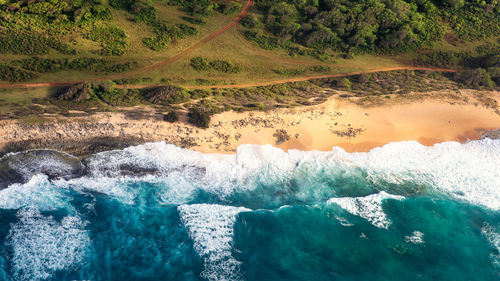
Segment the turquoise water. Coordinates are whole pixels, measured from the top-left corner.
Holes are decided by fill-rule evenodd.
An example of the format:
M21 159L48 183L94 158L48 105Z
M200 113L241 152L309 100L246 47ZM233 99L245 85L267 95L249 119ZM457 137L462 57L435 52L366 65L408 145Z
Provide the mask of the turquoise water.
M118 151L99 153L82 162L86 170L77 176L59 178L47 175L56 170L63 174L71 170L60 158L43 157L37 162L3 161L24 177L22 181L0 190L0 280L500 280L500 141L482 140L462 144L451 142L425 147L415 142L393 143L366 153L347 153L338 147L328 152L283 151L267 146L241 145L236 155L215 155L203 154L162 143L151 143ZM8 156L21 160L22 153Z

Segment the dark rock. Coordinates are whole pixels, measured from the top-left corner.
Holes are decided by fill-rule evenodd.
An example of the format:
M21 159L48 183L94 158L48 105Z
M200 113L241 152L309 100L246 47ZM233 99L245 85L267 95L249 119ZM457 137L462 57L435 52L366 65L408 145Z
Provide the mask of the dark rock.
M79 177L83 175L85 170L83 165L78 158L68 154L52 150L33 150L29 151L6 155L0 159L0 189L5 188L14 183L24 183L30 180L34 175L41 174L47 175L51 179L69 179Z
M485 131L479 131L479 135L480 134L482 139L486 138L493 139L493 140L500 139L500 128L499 130Z

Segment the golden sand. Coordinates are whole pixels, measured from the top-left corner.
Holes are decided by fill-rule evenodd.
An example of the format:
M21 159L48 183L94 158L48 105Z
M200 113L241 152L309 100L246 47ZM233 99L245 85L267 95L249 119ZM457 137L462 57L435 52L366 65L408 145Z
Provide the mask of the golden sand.
M427 93L423 96L409 95L403 98L394 96L389 100L380 97L376 106L360 106L349 100L334 96L323 104L289 109L278 109L265 112L226 112L213 116L210 128L200 129L187 124L185 115L178 123L169 123L162 120L160 115L152 115L146 119L132 120L122 113L101 113L88 117L73 117L61 123L53 123L50 130L41 130L35 126L21 128L16 121L0 121L0 145L14 141L38 139L79 139L89 137L113 136L138 137L145 141L165 141L170 143L181 144L198 151L210 153L233 153L241 144L270 144L283 149L318 150L330 150L334 146L339 146L348 151L365 151L391 142L415 140L425 145L430 145L445 141L465 141L479 138L477 129L495 130L500 128L500 116L494 102L500 103L500 91L478 92L470 91L446 91ZM90 129L79 124L102 124L102 128ZM277 139L280 134L289 138L281 142ZM489 102L482 103L478 97L488 97Z

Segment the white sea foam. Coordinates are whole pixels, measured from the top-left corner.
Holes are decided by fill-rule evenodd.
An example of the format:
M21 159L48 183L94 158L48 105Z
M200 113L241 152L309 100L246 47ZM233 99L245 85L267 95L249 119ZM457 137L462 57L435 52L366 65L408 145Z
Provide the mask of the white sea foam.
M324 198L324 193L331 193L336 181L341 184L354 179L362 179L380 186L409 183L452 196L471 203L495 209L500 209L500 140L485 139L462 144L455 142L447 142L428 147L412 141L392 143L365 153L348 153L337 147L328 152L291 150L287 152L270 146L241 145L235 155L204 154L160 142L130 147L123 150L99 153L90 159L87 164L90 175L86 177L67 181L72 187L79 186L107 194L129 203L133 202L136 195L135 191L122 183L133 182L133 178L122 178L120 172L121 167L136 167L145 171L157 171L152 175L143 176L136 180L165 183L159 196L161 202L177 204L188 202L198 189L211 193L222 199L227 199L235 192L244 192L253 190L263 185L281 188L288 182L294 182L293 196L298 199L307 201ZM67 186L66 181L60 181L63 186ZM286 194L291 190L283 190Z
M361 217L367 220L375 226L381 228L387 229L391 223L387 216L384 212L382 208L382 204L384 200L388 199L401 200L405 198L402 196L392 195L382 191L382 192L375 194L370 195L363 197L350 197L332 198L327 201L327 204L336 204L350 213Z
M419 244L423 244L424 242L424 238L423 240L424 235L425 234L419 231L413 231L411 235L405 236L405 241L408 243Z
M169 173L175 173L175 178L182 183L179 187L168 191L164 198L169 197L168 192L181 193L185 191L191 193L198 188L225 198L237 191L253 190L260 184L267 184L279 187L280 183L292 180L300 187L294 195L302 200L321 192L317 176L327 177L332 182L363 176L367 181L380 185L409 183L428 187L465 201L495 209L500 209L500 140L483 139L462 144L455 142L446 142L427 147L413 141L392 143L365 153L348 153L337 147L328 152L290 150L286 152L270 146L248 145L239 146L236 155L203 154L160 142L131 147L124 150L97 154L88 164L92 174L98 178L104 174L108 175L121 165L129 165L159 171L159 177L168 177Z
M462 144L455 142L448 142L437 144L431 147L427 147L413 141L393 143L374 149L368 153L352 153L338 152L343 156L367 171L369 179L376 183L382 181L398 184L407 183L413 183L431 186L440 191L474 204L479 204L494 209L500 209L500 140L493 140L486 139Z
M233 229L238 214L241 212L252 211L246 208L208 204L196 204L192 205L182 205L178 207L181 220L187 229L191 238L194 243L194 247L197 252L204 260L204 270L202 273L202 277L212 281L232 281L241 279L239 270L240 262L235 259L232 255Z
M71 188L75 190L82 191L92 191L105 194L120 201L121 203L128 204L133 204L137 195L138 190L130 188L129 184L135 180L121 177L115 178L105 177L93 178L83 177L66 181L62 180L55 181L54 184L59 187L67 188Z
M487 223L485 223L485 224L481 230L483 235L488 241L497 251L497 253L493 254L491 254L491 259L495 267L500 270L500 233L496 232L494 228Z
M7 188L0 191L0 208L5 209L34 208L40 210L53 210L63 208L72 209L68 202L68 198L66 195L67 190L56 187L51 183L45 175L35 175L31 180L24 184L13 184Z
M19 222L13 225L9 233L8 239L7 243L12 247L12 272L14 280L45 280L51 277L56 271L63 270L67 271L78 267L83 261L87 250L90 244L90 239L88 233L84 228L85 224L79 217L73 216L67 216L58 222L51 217L42 215L36 210L30 209L18 211Z

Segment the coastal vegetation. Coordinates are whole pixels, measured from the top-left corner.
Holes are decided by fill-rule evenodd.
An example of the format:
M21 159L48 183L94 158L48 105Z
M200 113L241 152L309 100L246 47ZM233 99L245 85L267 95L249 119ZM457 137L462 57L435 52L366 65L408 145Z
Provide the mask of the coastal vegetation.
M140 106L153 108L170 120L179 120L179 115L186 114L187 120L200 127L208 126L212 114L227 110L241 111L270 109L320 103L339 90L349 92L348 97L366 98L407 94L414 91L428 91L446 89L500 89L500 70L499 5L496 1L380 0L346 1L316 0L298 1L258 0L242 19L238 28L224 29L224 34L217 32L234 20L243 7L245 1L176 0L141 1L137 0L81 1L58 0L42 1L0 0L0 81L7 82L44 82L95 81L65 87L33 90L0 90L1 119L33 114L56 114L71 115L74 110L90 114L101 111L120 111L121 107ZM416 66L457 69L456 74L427 71L391 71L257 87L213 89L209 86L249 84L300 77L339 74L377 69L389 69L396 66ZM201 40L215 33L218 37L213 40ZM139 89L126 89L134 84Z
M224 60L210 60L206 58L200 57L195 57L190 60L190 64L192 68L198 71L208 71L213 70L226 73L237 73L241 71L241 67L228 61Z
M428 71L390 71L308 81L246 88L212 89L190 89L169 85L139 89L124 89L112 81L98 82L89 82L60 88L45 94L32 95L34 90L26 90L20 95L16 95L14 89L0 91L0 108L2 112L1 118L16 118L27 115L59 114L71 116L69 109L80 111L86 115L104 111L114 111L137 105L149 107L163 115L165 120L179 120L179 114L186 114L189 122L202 128L209 126L212 114L230 110L238 111L269 110L275 108L290 108L302 105L311 105L323 102L333 95L347 99L360 99L365 102L390 95L406 96L413 92L424 92L440 90L457 90L470 87L462 81L472 81L478 89L490 89L489 80L482 80L476 77L479 74L466 72L454 73L443 73Z
M432 45L441 39L449 29L461 39L468 41L480 40L497 35L500 30L500 4L493 0L482 1L476 0L471 1L455 0L444 1L438 0L379 0L357 1L343 0L339 1L327 0L298 1L263 0L256 2L257 10L243 19L242 25L249 29L244 36L257 42L259 46L269 49L288 46L292 42L308 48L319 50L330 49L343 52L347 56L364 53L390 53L408 51Z

